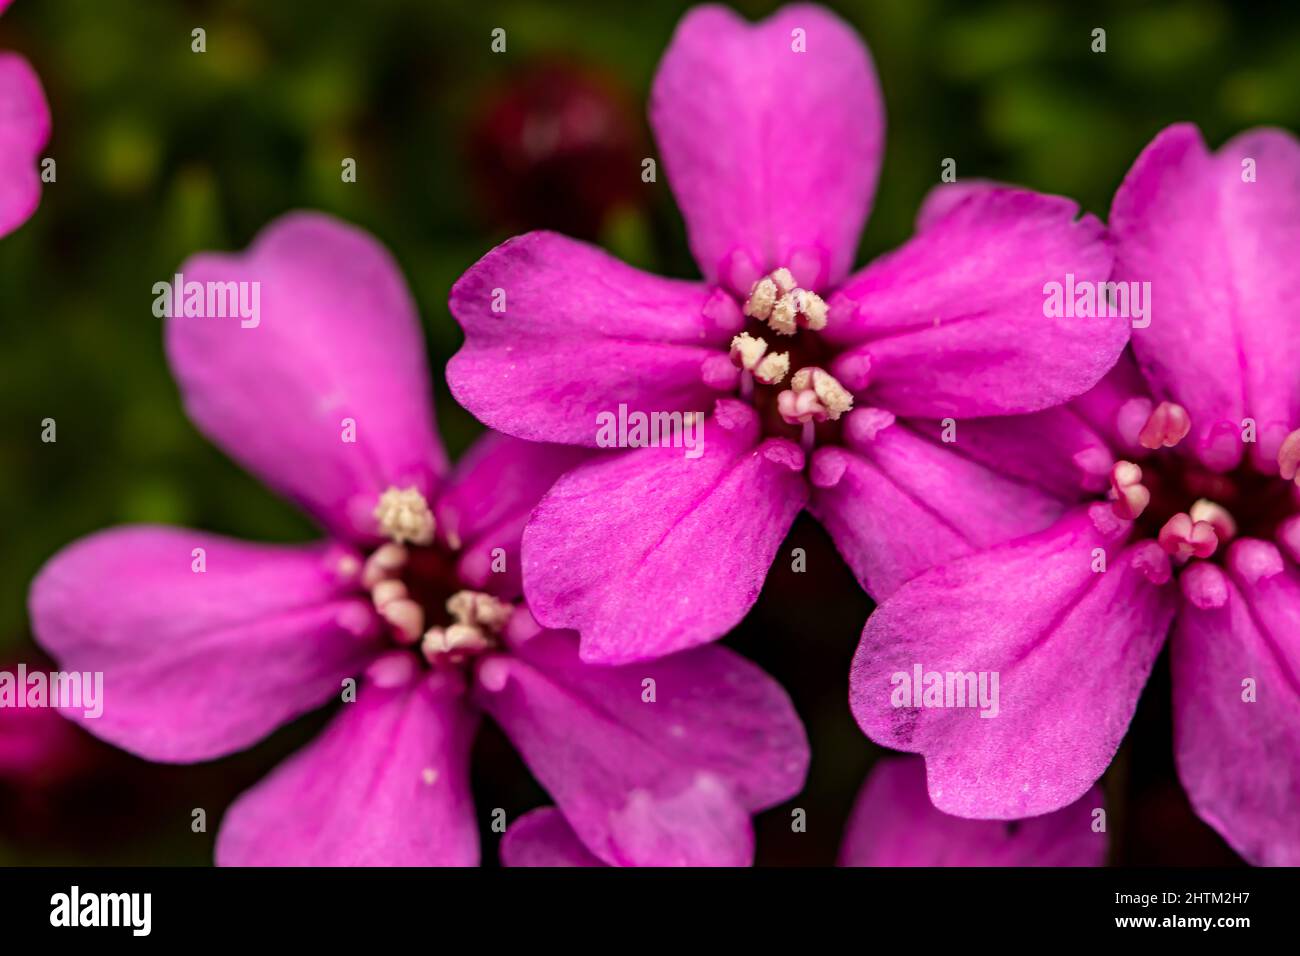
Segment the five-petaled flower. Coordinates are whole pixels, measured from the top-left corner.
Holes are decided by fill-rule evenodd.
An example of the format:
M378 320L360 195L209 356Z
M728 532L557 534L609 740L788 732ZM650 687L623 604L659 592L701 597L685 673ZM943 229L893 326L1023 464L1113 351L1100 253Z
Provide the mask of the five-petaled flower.
M822 521L866 590L879 599L931 564L1041 528L1060 514L1060 502L924 436L917 422L1037 411L1074 397L1092 387L1115 362L1130 335L1125 319L1046 319L1042 287L1071 273L1081 280L1105 280L1113 260L1100 223L1067 200L1008 187L925 204L913 240L852 275L856 243L870 206L883 147L883 109L870 57L858 37L835 16L816 6L790 6L756 26L717 6L693 9L679 26L654 82L649 113L704 281L666 279L643 273L590 246L546 231L517 237L486 254L453 288L450 303L467 339L448 367L449 384L460 403L493 428L525 439L593 446L599 414L623 405L648 413L713 409L703 455L695 460L658 448L640 448L582 464L561 478L539 507L524 536L524 586L540 621L579 630L584 660L621 664L718 639L739 621L756 599L771 561L799 511L806 507Z
M961 446L974 458L1036 483L1076 507L1048 530L929 571L907 584L875 611L864 631L852 674L852 707L863 730L880 743L926 755L930 796L941 810L968 817L1014 818L1048 812L1075 800L1101 775L1117 750L1157 656L1170 633L1174 750L1178 772L1195 811L1249 861L1259 864L1300 864L1300 416L1300 142L1282 130L1251 130L1210 154L1194 126L1175 125L1160 133L1135 162L1113 201L1110 226L1117 242L1115 279L1151 281L1154 319L1133 333L1132 350L1094 390L1063 407L1024 417L969 423ZM889 676L915 660L942 670L1001 672L1000 719L981 721L969 712L892 707Z
M496 720L558 805L587 851L611 865L748 864L754 855L750 814L783 801L801 789L809 758L804 730L784 690L759 669L725 648L704 648L634 667L602 668L580 662L574 634L540 629L519 599L518 540L530 509L558 473L589 453L487 434L450 473L435 429L423 344L413 304L391 257L366 234L317 214L292 214L269 226L244 256L199 254L182 267L196 281L261 282L264 319L255 329L222 319L173 316L167 326L168 355L192 420L237 460L304 507L329 533L326 542L291 546L247 543L188 529L139 526L105 530L73 544L50 560L31 586L30 611L37 638L65 669L104 672L104 714L83 726L144 758L180 763L211 759L246 748L292 718L341 696L346 701L323 734L238 800L225 816L216 846L222 864L468 865L479 859L479 831L468 785L470 747L481 712Z

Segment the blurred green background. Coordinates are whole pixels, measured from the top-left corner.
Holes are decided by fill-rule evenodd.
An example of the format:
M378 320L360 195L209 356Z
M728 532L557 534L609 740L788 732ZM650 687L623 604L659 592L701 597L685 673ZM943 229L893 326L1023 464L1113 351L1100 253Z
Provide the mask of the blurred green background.
M45 559L75 537L114 523L145 521L190 525L257 540L304 540L310 524L206 442L182 414L151 308L153 287L195 250L240 249L273 217L300 206L327 210L369 229L395 253L419 304L437 374L461 338L445 306L450 283L478 256L516 230L549 224L596 239L625 259L663 274L694 274L668 183L642 184L640 158L654 155L643 107L655 65L687 3L428 2L369 0L363 4L245 0L19 0L0 21L0 48L21 51L39 71L51 104L57 174L34 219L0 246L0 664L33 654L24 608L27 583ZM1119 2L1086 5L875 0L832 4L866 39L881 75L888 119L886 162L859 261L901 243L945 156L956 158L959 178L988 177L1073 196L1101 216L1130 162L1159 129L1181 119L1198 123L1213 146L1252 124L1300 127L1300 20L1294 4ZM0 780L0 862L207 862L222 808L321 723L317 714L246 754L197 768L157 768L75 741L73 769L34 783ZM815 756L808 791L792 804L809 809L809 833L789 833L789 806L769 813L760 827L761 862L829 864L851 800L877 750L854 728L846 703L846 669L869 606L813 524L801 521L791 537L810 549L811 572L795 582L780 561L753 616L730 641L788 685L811 733ZM1109 777L1116 862L1221 862L1235 859L1209 830L1191 819L1169 769L1167 701L1158 671L1130 739ZM500 738L487 734L476 755L475 785L483 818L497 805L514 815L544 800ZM453 454L479 431L436 382L440 423ZM190 808L207 808L208 834L190 832ZM58 443L39 441L43 418L57 419ZM746 1L733 6L756 18L778 5ZM341 182L342 158L358 160L357 183ZM490 31L507 30L507 52L492 54ZM1090 52L1093 28L1106 29L1107 53ZM206 29L207 53L191 52L191 30ZM485 826L484 859L496 857Z

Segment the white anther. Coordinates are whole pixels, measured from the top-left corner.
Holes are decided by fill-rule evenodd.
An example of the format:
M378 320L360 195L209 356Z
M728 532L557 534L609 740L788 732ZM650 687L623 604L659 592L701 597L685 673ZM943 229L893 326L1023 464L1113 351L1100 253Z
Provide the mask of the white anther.
M405 489L390 487L382 493L373 514L378 523L380 532L399 544L409 542L419 545L428 545L434 540L435 520L425 499L418 489L413 486Z

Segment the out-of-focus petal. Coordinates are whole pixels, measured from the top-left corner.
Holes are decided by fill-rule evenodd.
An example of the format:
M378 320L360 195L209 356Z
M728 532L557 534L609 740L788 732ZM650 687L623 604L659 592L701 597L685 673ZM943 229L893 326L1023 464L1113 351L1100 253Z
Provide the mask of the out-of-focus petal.
M20 227L35 211L40 201L41 183L36 160L49 141L51 126L50 112L38 77L26 60L16 54L0 51L0 238Z
M746 865L752 860L753 842L749 813L790 797L801 786L808 759L806 738L786 695L771 678L732 653L719 648L702 648L663 660L609 668L580 663L573 635L542 631L515 645L516 654L491 656L478 666L476 699L504 729L585 846L602 861L614 865Z
M586 450L569 446L529 442L494 432L485 433L459 460L433 507L439 537L460 554L457 570L464 585L512 599L521 595L520 542L525 524L534 507L559 476L592 455Z
M132 526L102 531L68 546L45 565L32 584L28 604L37 640L65 671L102 673L101 716L86 716L86 707L64 708L64 713L101 738L150 760L191 763L244 749L288 721L341 693L343 679L356 674L378 651L379 622L369 602L354 595L356 556L337 546L275 546L251 544L188 529Z
M885 758L872 769L855 802L840 849L839 865L861 867L935 866L1012 867L1102 866L1108 849L1106 831L1094 832L1094 810L1104 809L1103 793L1095 786L1077 802L1055 812L1023 820L971 820L948 815L935 808L927 794L924 761L918 758Z
M354 702L347 703L321 736L282 764L233 804L222 821L215 854L220 866L474 866L479 860L478 836L468 779L469 751L478 718L464 701L462 683L446 675L424 676L410 657L408 678L388 687L387 677L402 666L391 659L382 660L386 678L363 683Z
M241 464L299 504L337 535L352 541L373 541L377 532L373 513L380 494L390 487L416 487L428 502L446 463L434 423L424 342L414 304L395 261L373 237L357 228L318 213L293 213L275 220L243 254L200 253L183 263L184 285L203 291L205 317L174 315L167 320L167 350L188 414L203 432ZM222 289L245 295L243 312L230 318L213 317L219 303L214 293L209 310L207 292Z
M606 865L588 851L568 824L561 811L553 807L542 807L528 812L509 824L500 845L501 864L508 867L600 867Z

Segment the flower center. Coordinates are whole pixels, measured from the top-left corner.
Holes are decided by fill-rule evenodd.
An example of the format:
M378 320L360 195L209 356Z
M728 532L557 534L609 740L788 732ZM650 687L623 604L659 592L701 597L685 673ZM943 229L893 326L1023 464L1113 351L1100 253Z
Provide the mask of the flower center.
M425 660L432 666L459 665L468 659L499 646L501 633L513 613L513 606L489 594L459 588L454 551L433 539L434 520L425 498L415 489L388 489L382 494L374 515L382 531L394 540L375 548L361 568L360 584L369 591L374 607L389 626L391 637L399 646L412 647L418 643Z
M1212 557L1238 535L1272 540L1287 519L1300 511L1294 480L1300 461L1300 430L1293 432L1282 445L1278 455L1280 476L1258 472L1247 459L1233 472L1220 473L1209 470L1190 457L1162 449L1174 449L1190 431L1191 421L1185 409L1173 403L1163 402L1155 408L1139 434L1139 443L1158 452L1140 465L1126 461L1117 462L1111 471L1109 499L1117 516L1134 521L1141 536L1154 539L1176 563Z
M818 294L798 287L788 268L779 268L754 283L742 307L747 327L731 340L730 360L740 371L740 393L759 413L768 434L800 438L806 450L818 443L834 440L840 418L853 407L854 396L824 368L833 353L819 333L827 324L827 305Z

